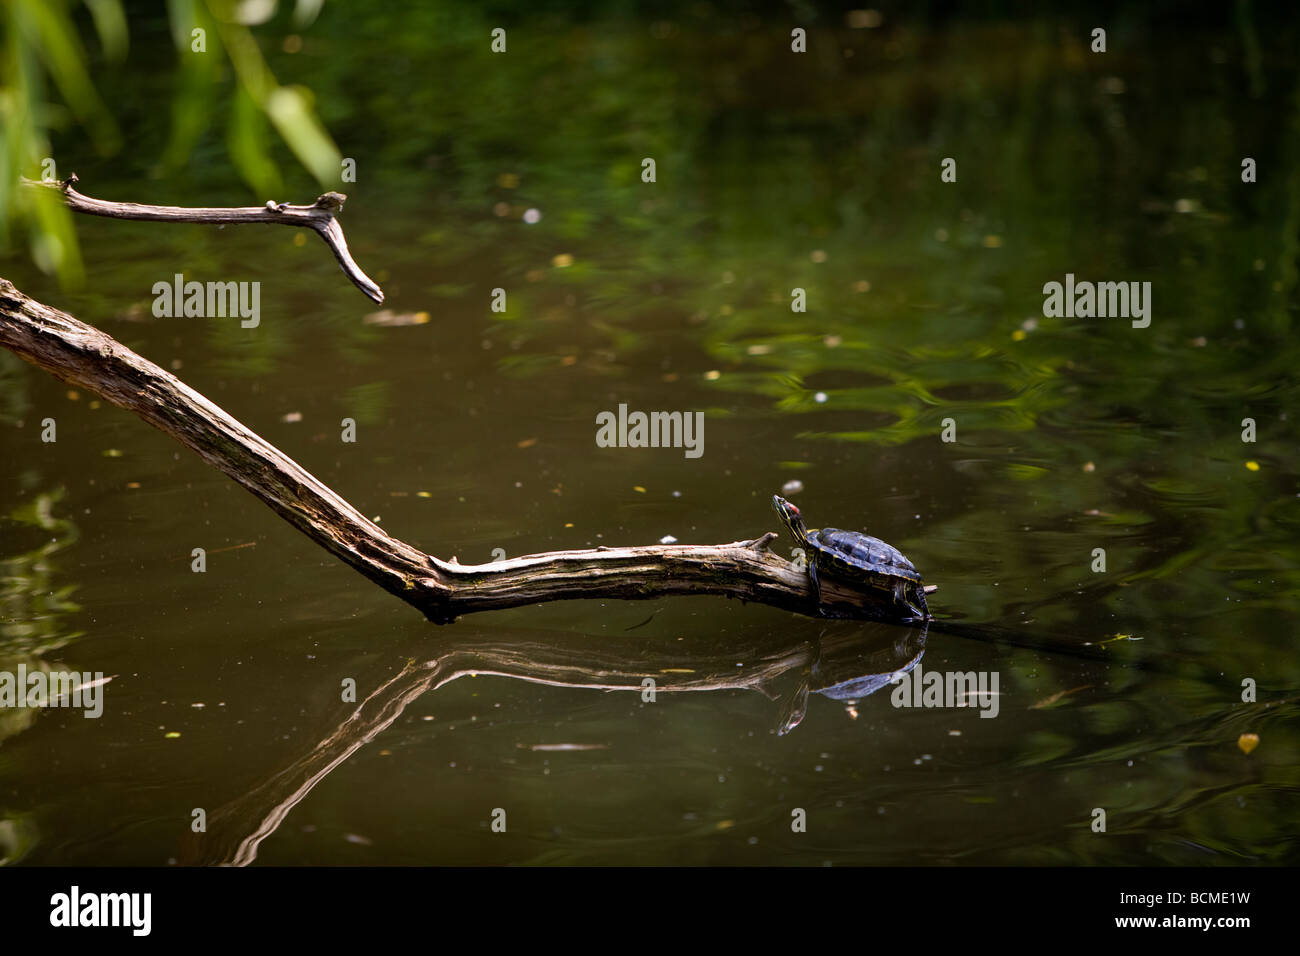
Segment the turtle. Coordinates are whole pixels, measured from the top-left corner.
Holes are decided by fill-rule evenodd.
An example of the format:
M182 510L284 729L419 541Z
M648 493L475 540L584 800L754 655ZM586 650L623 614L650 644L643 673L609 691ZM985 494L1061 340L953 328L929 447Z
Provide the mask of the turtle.
M821 605L821 592L818 574L820 570L839 579L889 593L900 616L906 620L930 620L921 576L910 561L898 550L880 539L861 533L832 528L808 531L798 507L779 496L773 495L773 506L784 524L799 545L804 547L815 598Z

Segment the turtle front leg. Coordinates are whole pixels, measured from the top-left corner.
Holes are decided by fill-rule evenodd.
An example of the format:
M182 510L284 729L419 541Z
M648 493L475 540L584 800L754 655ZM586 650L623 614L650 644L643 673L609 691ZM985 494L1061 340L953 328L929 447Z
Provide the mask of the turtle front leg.
M909 589L906 582L900 580L894 583L894 596L896 603L911 613L913 617L919 620L925 620L928 616L928 608L918 605L909 594ZM922 596L921 601L923 606L924 600ZM917 591L918 595L922 592Z
M819 616L827 617L822 601L819 579L817 574L815 557L811 557L808 562L808 571L812 586L814 598L817 604Z

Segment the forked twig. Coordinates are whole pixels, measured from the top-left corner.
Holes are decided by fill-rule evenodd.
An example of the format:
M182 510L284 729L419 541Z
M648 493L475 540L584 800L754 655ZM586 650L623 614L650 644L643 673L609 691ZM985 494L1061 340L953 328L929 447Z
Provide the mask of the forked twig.
M21 183L27 187L53 189L60 192L65 204L75 212L115 219L210 224L231 224L260 223L312 228L324 240L351 281L377 303L384 301L383 290L362 271L351 256L341 227L336 218L348 197L338 192L325 192L311 205L296 205L270 201L263 207L181 207L112 202L88 197L73 188L78 179L75 173L61 181L44 181L22 178Z

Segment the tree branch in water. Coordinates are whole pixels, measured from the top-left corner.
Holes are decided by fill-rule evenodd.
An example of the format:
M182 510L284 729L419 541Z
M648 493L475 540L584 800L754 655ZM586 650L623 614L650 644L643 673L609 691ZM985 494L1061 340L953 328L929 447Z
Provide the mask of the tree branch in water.
M808 574L764 548L777 535L769 532L755 539L712 545L656 545L549 552L471 566L440 560L386 533L290 458L193 389L105 333L22 294L9 281L0 278L0 345L66 382L96 393L167 433L240 484L313 541L386 590L424 612L433 621L446 624L461 614L556 600L587 598L643 599L668 595L721 595L816 615L821 611L812 594ZM822 600L856 616L897 621L888 596L831 581L822 581Z
M72 187L78 179L75 173L62 181L41 181L24 178L20 181L25 187L52 189L61 193L65 205L76 212L114 219L209 224L239 224L252 223L275 224L310 228L317 232L329 247L346 275L376 303L384 301L383 290L361 270L351 256L341 227L336 218L347 197L339 192L325 192L313 204L304 205L270 202L260 207L180 207L111 202L85 196Z

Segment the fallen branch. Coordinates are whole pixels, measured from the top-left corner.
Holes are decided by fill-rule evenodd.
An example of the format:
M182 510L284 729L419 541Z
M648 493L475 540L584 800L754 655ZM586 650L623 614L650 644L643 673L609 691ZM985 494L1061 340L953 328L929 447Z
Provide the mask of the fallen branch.
M341 227L336 218L347 197L339 192L325 192L311 206L270 202L261 207L175 207L112 202L87 197L72 187L79 180L75 173L62 181L43 181L21 178L22 184L26 187L52 189L61 193L64 203L75 212L115 219L210 224L266 223L310 228L317 232L329 247L346 275L375 302L383 302L383 290L361 270L351 256Z
M715 545L663 545L548 552L472 566L436 559L386 533L299 465L192 388L107 335L65 313L30 299L0 278L0 345L70 384L92 391L166 432L240 484L323 548L440 624L460 614L575 598L642 599L667 595L722 595L817 615L820 609L812 594L808 574L764 548L776 535L770 532L754 540ZM823 603L842 606L856 616L896 621L897 615L886 598L831 581L822 581Z

